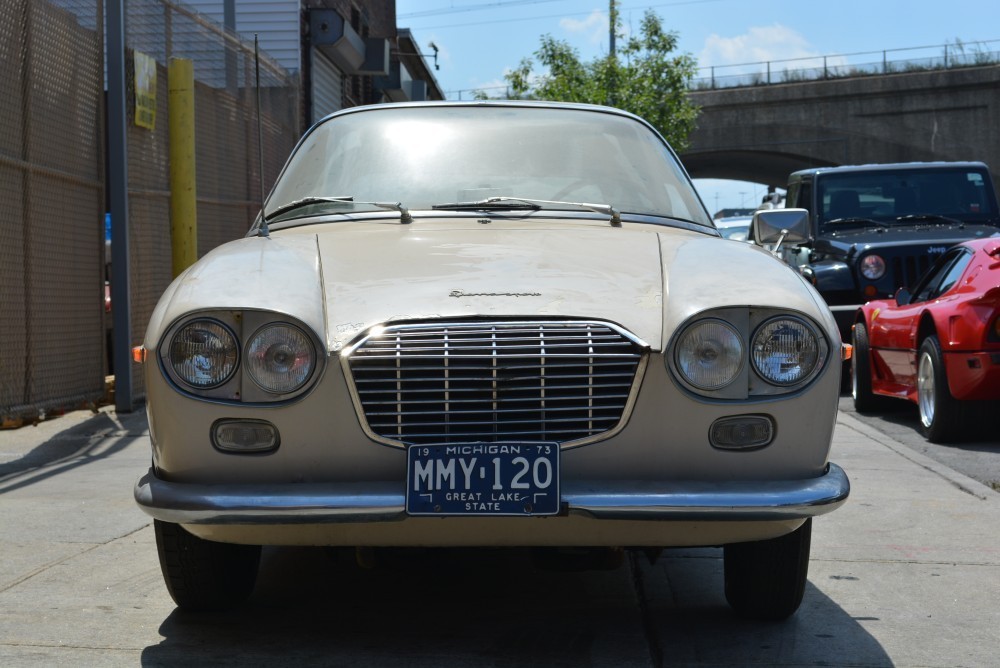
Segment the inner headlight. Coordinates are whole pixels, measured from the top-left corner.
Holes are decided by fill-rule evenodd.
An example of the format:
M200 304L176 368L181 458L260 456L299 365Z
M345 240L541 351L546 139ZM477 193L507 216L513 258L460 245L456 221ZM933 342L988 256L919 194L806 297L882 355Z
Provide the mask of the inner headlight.
M706 319L695 323L687 328L680 337L676 349L675 361L677 368L688 383L701 390L713 390L721 388L732 382L741 371L744 357L744 344L738 332L730 325L720 320Z
M760 376L770 383L783 386L796 384L808 378L822 361L820 343L813 329L804 322L797 319L780 317L769 320L759 327L753 338L751 356L753 367Z
M873 280L877 280L886 274L886 264L883 258L878 255L872 254L864 257L860 262L860 272L866 279Z
M238 348L234 334L225 326L214 320L201 319L192 321L181 328L175 333L170 343L169 362L178 379L197 389L213 388L226 382L236 370L238 359Z
M316 365L316 351L311 339L300 329L291 324L269 324L257 331L249 341L246 348L246 368L252 380L263 390L276 394L286 394L297 390L304 386L309 379Z

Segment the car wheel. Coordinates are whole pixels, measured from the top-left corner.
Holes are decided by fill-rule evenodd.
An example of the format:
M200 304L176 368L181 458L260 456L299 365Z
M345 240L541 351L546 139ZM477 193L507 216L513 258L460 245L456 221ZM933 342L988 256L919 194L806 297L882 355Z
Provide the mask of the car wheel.
M260 546L237 545L210 541L195 536L177 524L154 520L154 529L161 568L167 589L177 606L186 610L218 610L231 608L245 602L253 590L257 574L261 550Z
M852 328L852 339L853 351L850 368L851 392L855 409L861 413L871 412L884 407L886 403L885 398L874 394L872 387L872 372L870 346L865 323L859 322Z
M930 442L941 443L957 440L963 435L967 423L965 419L966 407L962 402L954 399L950 392L940 344L937 337L932 335L926 338L921 344L918 355L917 385L918 406L921 432Z
M752 542L729 544L724 547L724 567L725 595L731 607L741 616L752 619L765 620L781 620L793 614L801 603L806 583L811 539L811 517L801 527L789 534L773 539Z

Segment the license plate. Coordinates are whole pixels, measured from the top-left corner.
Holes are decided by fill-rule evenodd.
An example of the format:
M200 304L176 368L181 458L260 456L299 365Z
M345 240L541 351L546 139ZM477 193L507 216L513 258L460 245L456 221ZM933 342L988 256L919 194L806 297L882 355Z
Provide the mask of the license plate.
M559 446L555 443L512 443L483 443L448 445L417 445L408 447L406 512L412 515L450 515L521 516L558 514L560 507L559 476Z

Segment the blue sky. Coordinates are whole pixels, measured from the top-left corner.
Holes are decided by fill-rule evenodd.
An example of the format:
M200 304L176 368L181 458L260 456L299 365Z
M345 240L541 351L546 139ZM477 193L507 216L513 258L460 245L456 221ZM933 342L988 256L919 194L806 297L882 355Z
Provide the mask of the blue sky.
M890 59L940 57L940 45L962 43L966 51L1000 51L1000 2L993 0L960 1L952 4L922 0L838 0L822 2L783 0L678 0L655 2L621 0L619 7L626 26L637 26L647 8L662 17L665 27L679 34L679 51L695 56L701 68L715 67L717 74L738 72L734 64L861 53L827 61L855 63L881 60L881 50L909 49L888 54ZM608 0L396 0L397 26L410 28L425 53L431 53L431 41L439 48L437 80L450 99L469 98L477 88L501 95L505 74L538 48L540 36L547 34L570 43L586 61L608 52ZM750 206L759 202L765 191L762 185L701 179L696 184L708 208Z

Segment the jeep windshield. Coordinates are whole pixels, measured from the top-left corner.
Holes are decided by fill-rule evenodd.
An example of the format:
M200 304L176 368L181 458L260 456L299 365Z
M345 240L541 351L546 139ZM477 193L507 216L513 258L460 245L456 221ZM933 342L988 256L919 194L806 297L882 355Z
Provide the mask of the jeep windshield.
M923 167L919 169L897 169L863 170L824 174L816 180L819 224L823 233L854 226L867 227L962 226L972 224L1000 226L995 198L988 173L982 169L966 167Z
M480 209L521 216L592 216L596 210L655 219L668 225L676 221L712 228L712 223L682 166L665 142L644 123L631 116L600 109L551 107L543 104L478 104L358 108L328 117L307 133L292 155L265 206L267 221L279 225L302 224L332 217L385 216L373 203L402 203L415 219L423 215L481 215ZM477 205L496 202L498 206Z

